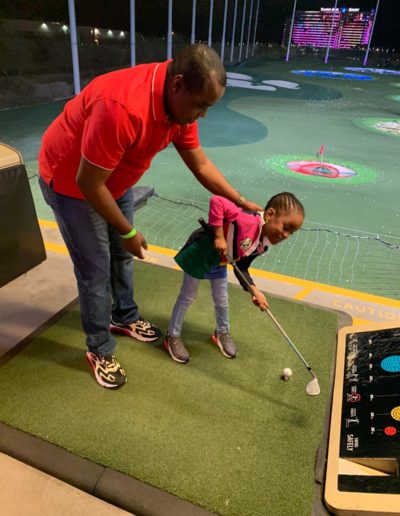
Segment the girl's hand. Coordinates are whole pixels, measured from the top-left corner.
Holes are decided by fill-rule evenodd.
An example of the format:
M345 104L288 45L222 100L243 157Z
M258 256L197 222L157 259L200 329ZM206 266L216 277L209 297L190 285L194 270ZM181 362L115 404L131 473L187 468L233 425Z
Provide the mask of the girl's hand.
M225 238L223 237L225 236L216 236L214 239L214 247L220 254L224 256L226 254L227 248L227 243Z
M252 290L253 294L252 297L252 301L256 307L257 306L260 310L265 311L269 306L269 305L264 295L258 288L253 285L252 286Z

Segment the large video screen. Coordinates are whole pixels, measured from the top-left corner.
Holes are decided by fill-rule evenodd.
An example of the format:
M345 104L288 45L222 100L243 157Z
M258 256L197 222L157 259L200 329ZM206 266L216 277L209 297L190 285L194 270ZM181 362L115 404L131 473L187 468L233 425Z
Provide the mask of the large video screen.
M368 43L375 13L374 9L367 11L362 11L358 8L343 8L322 8L318 11L297 11L295 15L291 43L298 46L328 47L328 45L333 22L333 29L330 44L330 48L341 49L349 49L366 46ZM290 32L291 21L289 18L286 22L283 37L283 45L287 46Z

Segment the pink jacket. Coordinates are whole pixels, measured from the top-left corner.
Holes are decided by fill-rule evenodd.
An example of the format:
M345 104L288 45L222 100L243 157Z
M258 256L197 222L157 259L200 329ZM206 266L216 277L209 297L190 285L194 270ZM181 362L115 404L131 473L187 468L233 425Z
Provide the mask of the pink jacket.
M213 196L210 200L209 219L209 223L214 226L223 226L224 233L227 243L228 248L227 253L233 260L237 260L243 257L248 256L256 249L259 243L260 239L261 230L264 223L263 216L263 212L259 212L245 211L241 208L237 207L234 203L220 196Z

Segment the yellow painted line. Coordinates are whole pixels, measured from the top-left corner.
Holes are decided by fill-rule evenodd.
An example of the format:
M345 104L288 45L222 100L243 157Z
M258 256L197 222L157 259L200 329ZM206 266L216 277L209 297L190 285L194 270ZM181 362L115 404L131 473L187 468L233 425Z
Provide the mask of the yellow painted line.
M293 299L300 300L304 299L307 295L315 291L315 288L309 287L308 288L304 288L293 296Z
M352 290L311 281L262 270L250 268L249 270L252 275L279 282L287 283L301 287L303 290L294 296L297 299L301 299L314 291L324 292L364 301L392 307L396 308L400 308L400 301L375 295ZM171 249L155 246L149 246L150 249L167 256L174 256L177 251Z
M53 221L46 220L42 219L39 219L39 225L41 226L54 228L58 228L58 226L57 222Z
M44 242L46 250L52 251L58 253L66 255L69 255L68 251L65 245L52 243L46 241Z
M355 326L363 326L369 324L371 324L371 320L368 320L355 317L352 317L352 325Z
M347 298L353 298L361 301L373 303L395 308L400 308L400 301L375 295L333 286L299 278L284 275L267 271L250 268L250 273L256 276L270 280L286 283L301 287L302 290L292 297L298 300L303 299L313 292L324 292L333 295L343 296ZM149 250L165 256L173 257L177 252L176 250L153 245L148 245ZM48 249L65 254L68 254L66 247L58 244L45 243L49 246ZM40 219L39 220L40 225L54 228L58 227L56 222Z
M152 245L148 245L148 249L151 251L156 252L163 255L168 256L172 256L172 257L176 255L177 251L172 249L165 248Z

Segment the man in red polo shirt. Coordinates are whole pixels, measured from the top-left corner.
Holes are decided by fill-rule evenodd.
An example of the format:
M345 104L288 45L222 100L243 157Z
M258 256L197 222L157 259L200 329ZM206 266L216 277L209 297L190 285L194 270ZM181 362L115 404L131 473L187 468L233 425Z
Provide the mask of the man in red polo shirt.
M205 116L208 109L223 96L226 83L225 70L217 54L209 47L202 45L191 45L183 49L174 60L142 65L109 73L96 78L78 95L66 104L64 110L53 122L44 134L39 157L40 185L46 201L52 208L73 262L78 286L82 324L87 337L87 359L99 384L107 388L114 388L125 384L126 376L114 354L116 344L111 332L121 333L146 342L154 342L161 334L160 330L141 317L133 296L132 254L143 259L143 251L147 246L144 236L133 227L133 201L131 188L149 168L153 157L172 142L185 163L200 183L214 194L223 196L248 209L262 210L259 206L244 199L225 179L215 166L207 157L199 143L197 119Z

